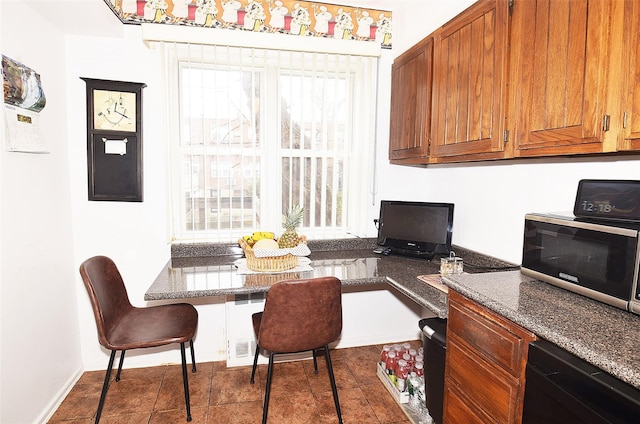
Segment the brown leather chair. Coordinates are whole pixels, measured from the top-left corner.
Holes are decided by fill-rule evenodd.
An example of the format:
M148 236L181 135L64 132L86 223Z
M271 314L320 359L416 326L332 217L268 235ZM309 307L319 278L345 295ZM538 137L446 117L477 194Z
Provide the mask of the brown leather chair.
M340 337L342 326L341 281L334 277L320 277L308 279L291 280L275 283L266 294L264 311L252 315L254 331L256 335L257 343L250 382L253 384L260 349L270 352L263 410L263 424L267 423L267 418L274 359L275 354L291 353L313 351L314 369L317 374L316 350L324 349L334 400L339 422L343 423L338 396L328 345Z
M126 350L161 346L180 342L187 421L191 421L191 415L185 349L185 342L190 341L192 371L196 372L196 366L193 345L193 338L197 329L198 317L197 311L192 305L184 303L162 305L143 308L131 306L122 277L113 261L106 256L97 256L86 260L80 265L80 273L89 295L97 326L99 343L111 352L96 416L95 423L99 422L109 384L116 352L120 349L121 355L115 381L119 381Z

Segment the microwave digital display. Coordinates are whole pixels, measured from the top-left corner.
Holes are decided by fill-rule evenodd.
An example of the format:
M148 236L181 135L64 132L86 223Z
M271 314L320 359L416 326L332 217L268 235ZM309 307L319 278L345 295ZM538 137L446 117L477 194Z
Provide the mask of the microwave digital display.
M638 249L638 229L622 225L605 225L600 223L581 221L570 217L530 214L525 219L522 267L522 273L546 282L627 310L628 302L632 299L635 286L634 277L637 273Z

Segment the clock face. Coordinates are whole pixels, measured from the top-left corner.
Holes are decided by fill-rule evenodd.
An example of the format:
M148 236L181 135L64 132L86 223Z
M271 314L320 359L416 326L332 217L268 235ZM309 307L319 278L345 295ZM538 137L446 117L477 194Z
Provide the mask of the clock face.
M94 126L97 129L136 132L136 93L119 91L99 90L93 90L93 104Z

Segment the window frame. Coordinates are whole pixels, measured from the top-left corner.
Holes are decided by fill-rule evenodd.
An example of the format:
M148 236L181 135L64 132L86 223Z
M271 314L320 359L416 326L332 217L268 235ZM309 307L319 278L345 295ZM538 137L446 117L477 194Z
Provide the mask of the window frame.
M267 173L260 165L260 184L266 187L277 187L267 203L264 195L260 198L261 210L261 224L254 223L252 228L199 230L189 235L185 227L186 222L185 197L179 198L180 187L186 187L183 161L178 158L183 147L175 140L180 140L181 114L180 102L167 102L167 116L175 119L166 119L169 158L168 165L168 179L170 222L170 237L172 241L187 242L191 241L202 242L209 241L232 242L245 233L255 230L281 231L282 208L278 205L282 198L282 189L280 171ZM365 205L372 195L370 191L373 159L373 145L364 141L350 142L344 153L344 170L348 167L351 173L343 187L347 203L343 207L343 225L333 229L323 225L311 228L306 220L299 232L311 238L347 238L365 234L366 209ZM356 90L367 92L366 82L373 82L372 90L377 89L377 62L363 70L363 66L354 64L346 63L353 88L349 118L351 122L352 139L370 140L375 132L375 92L359 99ZM260 132L262 140L275 140L276 146L261 146L260 150L267 163L279 163L284 150L281 146L279 133L273 129L279 129L279 123L270 128L265 123L277 119L281 107L261 107ZM163 49L165 75L167 83L166 95L180 99L180 68L189 62L184 55ZM271 85L268 80L279 76L280 72L267 66L262 75L260 85L266 89L260 93L260 98L271 96L281 101L279 84ZM357 125L356 114L363 111L369 116L369 128L362 128ZM331 157L332 150L321 155L311 156L312 159ZM269 54L268 50L252 49L254 53ZM223 68L228 65L209 63L212 67ZM323 207L320 222L326 222L325 211ZM194 45L182 45L179 49L192 49ZM227 49L226 55L230 56L228 48L217 47L217 52ZM339 201L333 195L332 203L335 207ZM204 60L194 62L191 58L191 63L203 64ZM254 201L258 193L253 190ZM213 208L210 203L203 208ZM243 66L237 60L234 65ZM279 55L291 53L280 51ZM330 224L336 225L335 218ZM193 52L189 50L189 56L193 56ZM310 156L299 155L306 159ZM203 57L204 48L200 53Z

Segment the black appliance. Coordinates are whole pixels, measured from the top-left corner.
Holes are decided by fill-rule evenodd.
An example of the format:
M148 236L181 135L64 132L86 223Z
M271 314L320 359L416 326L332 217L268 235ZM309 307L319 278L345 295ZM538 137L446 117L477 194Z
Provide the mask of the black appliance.
M435 317L433 318L424 318L419 321L419 326L422 332L422 336L424 352L424 376L425 382L426 404L429 413L436 424L441 424L443 416L444 376L445 368L446 338L446 328L447 320Z
M526 374L526 381L522 424L619 424L636 423L640 418L640 390L610 375L559 347L545 340L538 340L530 344Z
M404 255L408 255L432 259L436 254L449 255L451 249L454 205L449 203L395 201L381 200L379 219L376 221L378 230L377 244L387 249L383 253L394 253Z
M554 214L526 214L525 221L522 266L522 273L546 282L600 301L622 309L640 313L640 283L638 285L640 256L640 223L628 222L601 221Z

